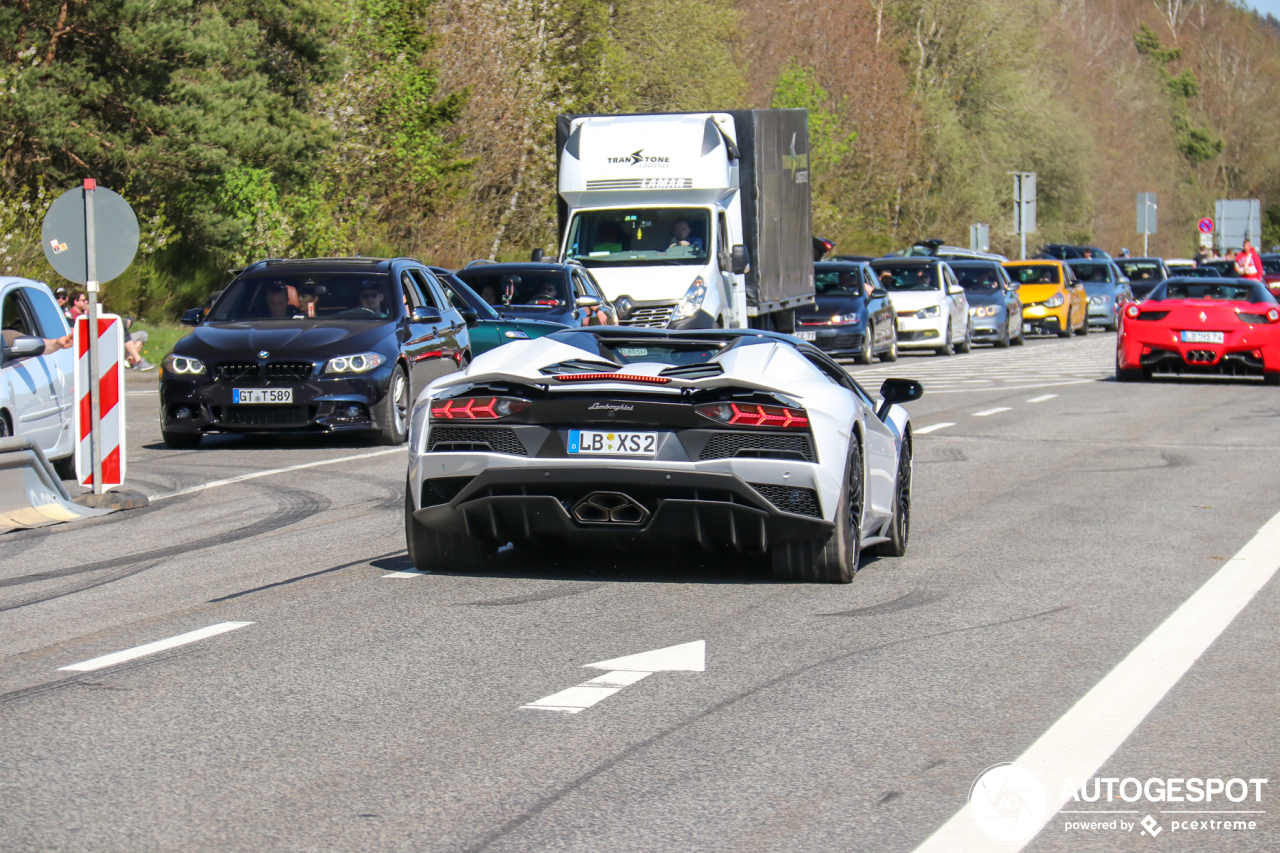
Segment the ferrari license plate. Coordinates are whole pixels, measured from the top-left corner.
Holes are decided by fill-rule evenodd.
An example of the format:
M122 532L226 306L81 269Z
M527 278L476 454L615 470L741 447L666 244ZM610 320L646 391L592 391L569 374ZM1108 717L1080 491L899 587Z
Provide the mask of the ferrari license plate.
M292 389L285 388L283 389L233 389L233 404L288 404L293 402Z
M652 432L630 432L595 430L580 430L574 429L569 431L568 453L573 455L582 454L601 454L646 457L652 457L656 452L658 433Z
M815 341L817 335L816 331L798 331L794 334L798 339L809 341Z
M1216 343L1220 344L1224 342L1224 333L1219 331L1183 331L1181 334L1181 341L1188 343Z

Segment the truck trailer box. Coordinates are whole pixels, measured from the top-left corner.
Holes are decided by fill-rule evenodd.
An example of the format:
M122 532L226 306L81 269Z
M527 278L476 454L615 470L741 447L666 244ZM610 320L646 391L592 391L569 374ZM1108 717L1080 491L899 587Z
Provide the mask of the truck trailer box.
M808 124L806 110L737 110L709 113L600 115L562 115L557 118L558 218L562 261L575 256L590 266L592 259L573 252L566 230L577 212L595 209L621 209L631 205L648 210L686 205L709 205L724 213L725 238L746 249L750 267L733 282L744 298L739 301L748 316L768 314L812 302L814 291ZM631 286L620 275L610 288L610 269L593 270L612 299ZM671 300L678 301L685 290L673 280ZM732 325L746 325L743 317Z

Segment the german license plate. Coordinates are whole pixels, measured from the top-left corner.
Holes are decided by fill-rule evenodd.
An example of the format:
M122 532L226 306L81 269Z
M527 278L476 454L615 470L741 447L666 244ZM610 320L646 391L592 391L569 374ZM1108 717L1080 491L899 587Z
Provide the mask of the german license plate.
M1181 334L1181 341L1189 343L1216 343L1220 344L1224 342L1224 333L1219 331L1183 331Z
M817 335L816 331L796 331L795 336L800 339L807 341L815 341Z
M580 454L589 455L601 454L646 457L652 457L656 452L658 433L652 432L631 432L596 430L583 430L571 429L569 433L568 453L574 455Z
M292 389L285 388L283 389L233 389L233 404L288 404L293 402Z

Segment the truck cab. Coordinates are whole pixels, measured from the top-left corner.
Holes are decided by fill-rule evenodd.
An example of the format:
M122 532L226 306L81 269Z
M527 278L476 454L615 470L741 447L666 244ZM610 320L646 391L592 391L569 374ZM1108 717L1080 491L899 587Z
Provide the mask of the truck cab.
M588 267L625 325L685 329L747 327L751 318L813 300L813 283L808 185L807 115L798 109L678 114L602 116L561 116L557 125L560 244L559 259ZM768 140L768 156L760 157L760 138ZM773 218L760 232L762 211ZM794 190L786 198L783 183Z

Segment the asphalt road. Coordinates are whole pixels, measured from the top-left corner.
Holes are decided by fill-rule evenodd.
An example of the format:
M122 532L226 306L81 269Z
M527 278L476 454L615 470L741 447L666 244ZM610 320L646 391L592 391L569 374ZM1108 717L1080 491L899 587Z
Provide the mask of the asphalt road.
M1120 386L1110 379L1114 337L1100 335L943 359L924 355L852 370L873 391L885 375L921 377L927 393L911 410L918 436L912 545L904 559L870 559L850 586L775 584L759 561L695 554L506 552L492 574L407 573L402 526L405 454L351 439L214 437L196 452L170 452L159 440L153 376L129 377L130 484L159 499L147 508L95 521L0 536L0 849L16 851L913 851L963 807L980 772L1024 753L1279 512L1280 390L1242 382L1165 382ZM1066 831L1060 814L1025 849L1032 851L1273 851L1279 848L1280 725L1276 713L1280 590L1272 579L1104 763L1097 776L1266 778L1261 804L1226 802L1221 808L1259 810L1253 832ZM584 664L705 640L705 671L657 672L574 716L520 707L604 673ZM59 668L225 622L251 625L89 672ZM201 485L319 461L329 463L206 487Z

